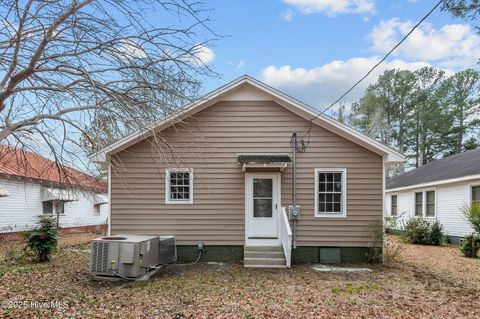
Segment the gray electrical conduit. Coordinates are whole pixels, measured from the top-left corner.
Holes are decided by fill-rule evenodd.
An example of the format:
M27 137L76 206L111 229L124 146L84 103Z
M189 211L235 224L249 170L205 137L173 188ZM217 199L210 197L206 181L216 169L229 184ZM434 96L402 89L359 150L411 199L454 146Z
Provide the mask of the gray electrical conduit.
M151 271L155 269L160 269L168 265L166 264L161 264L161 263L154 266L148 267L147 267L144 273L136 277L129 277L121 275L116 272L114 272L114 275L126 280L134 281L146 275Z
M199 253L197 258L194 262L190 263L177 264L177 263L174 265L180 266L184 266L193 265L198 263L202 255L203 250L199 250Z
M126 280L134 281L144 276L154 269L162 268L168 265L166 264L158 264L152 267L148 267L144 273L136 277L129 277L121 275L116 272L114 272L114 275ZM197 258L194 262L190 263L180 264L176 264L174 265L180 266L184 266L193 265L198 263L202 255L203 250L199 250L199 253Z

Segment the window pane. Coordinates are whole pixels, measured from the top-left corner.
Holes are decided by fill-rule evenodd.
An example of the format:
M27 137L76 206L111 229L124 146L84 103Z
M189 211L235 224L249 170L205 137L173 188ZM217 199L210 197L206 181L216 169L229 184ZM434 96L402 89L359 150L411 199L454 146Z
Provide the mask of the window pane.
M340 182L335 182L334 187L334 191L337 192L341 192L342 190L342 183Z
M433 204L427 204L426 207L426 216L430 217L434 217L435 215L435 205Z
M340 213L341 211L341 204L339 203L335 203L334 206L334 211L332 212L335 212Z
M319 199L319 203L318 208L319 212L325 212L325 196L327 196L323 193L321 193L318 195Z
M270 198L272 197L273 187L273 180L271 179L254 179L253 182L253 196L256 197L265 197Z
M392 195L391 198L392 206L396 206L397 204L397 195Z
M473 187L472 188L472 201L475 202L479 202L480 200L480 186L475 186Z
M320 182L319 185L319 192L323 192L326 191L326 184L322 182Z
M333 212L333 203L329 202L327 202L326 205L326 212Z
M342 179L341 178L341 173L334 173L334 182L339 183L341 183Z
M422 205L420 204L416 205L415 206L415 216L422 216Z
M333 202L333 194L331 194L327 193L326 196L326 202L329 203Z
M272 199L254 199L254 217L272 217Z
M427 203L434 203L435 201L435 191L429 191L427 192L426 193L426 199Z
M47 202L43 202L43 214L52 214L53 206L52 202L50 201L45 201Z
M392 216L396 216L397 214L397 195L392 195L391 198L391 214Z
M334 194L334 202L341 202L341 194Z
M422 216L423 214L422 210L423 204L423 193L421 192L417 192L419 193L415 193L415 216Z
M416 206L418 204L422 204L423 200L423 193L419 192L417 193L415 193L415 202Z
M333 173L326 173L327 181L327 182L332 183L333 181Z

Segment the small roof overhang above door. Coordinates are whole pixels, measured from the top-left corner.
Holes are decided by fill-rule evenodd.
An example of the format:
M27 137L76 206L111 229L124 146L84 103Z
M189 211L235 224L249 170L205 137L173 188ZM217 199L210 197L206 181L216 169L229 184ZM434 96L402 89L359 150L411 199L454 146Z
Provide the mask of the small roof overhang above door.
M72 201L76 201L79 199L78 198L75 193L71 190L64 189L48 188L44 188L42 191L42 202L49 201L63 201L67 202Z
M283 154L238 154L238 163L242 165L242 171L246 171L249 168L277 168L282 172L292 161L289 155Z

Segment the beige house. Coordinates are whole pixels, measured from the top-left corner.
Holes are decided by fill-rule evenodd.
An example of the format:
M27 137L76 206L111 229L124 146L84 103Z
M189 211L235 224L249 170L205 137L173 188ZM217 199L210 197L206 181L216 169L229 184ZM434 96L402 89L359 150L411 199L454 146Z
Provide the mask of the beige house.
M352 262L365 260L370 238L367 228L372 223L382 218L384 208L385 166L404 161L402 155L294 99L249 76L244 76L216 90L167 118L120 140L91 156L93 161L109 163L110 233L176 235L179 260L194 260L197 256L197 246L200 241L204 244L202 260L243 260L246 266L261 266L288 267L293 262ZM288 208L293 204L294 198L299 213L295 214Z

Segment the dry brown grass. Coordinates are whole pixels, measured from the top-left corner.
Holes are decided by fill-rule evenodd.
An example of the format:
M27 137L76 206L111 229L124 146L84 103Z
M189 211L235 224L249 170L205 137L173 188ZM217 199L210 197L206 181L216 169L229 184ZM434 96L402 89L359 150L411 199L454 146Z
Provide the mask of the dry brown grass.
M414 267L419 270L432 274L450 282L453 285L458 285L472 287L476 289L480 289L480 258L465 258L462 254L457 246L452 245L436 246L414 245L405 245L406 249L402 251L401 256L403 263ZM396 237L395 241L399 241Z
M25 248L25 241L21 236L16 236L15 240L11 241L0 241L0 264L13 263L17 263L23 259L24 259L25 255L24 246ZM70 234L60 235L59 240L59 247L62 248L70 246L74 246L84 244L88 244L92 239L97 238L102 236L102 233L93 232L91 233L86 233Z
M372 274L328 274L315 272L307 265L299 265L287 270L248 270L237 264L216 265L202 264L191 266L169 266L147 283L107 283L91 281L88 271L88 254L68 249L61 249L50 263L22 266L10 266L0 271L0 300L56 300L68 302L68 307L61 309L0 309L0 318L218 318L473 318L477 318L480 310L480 292L477 285L470 282L474 275L455 277L456 269L460 269L464 272L478 272L479 261L466 259L457 254L455 247L407 246L403 256L404 262L388 268L375 266Z

